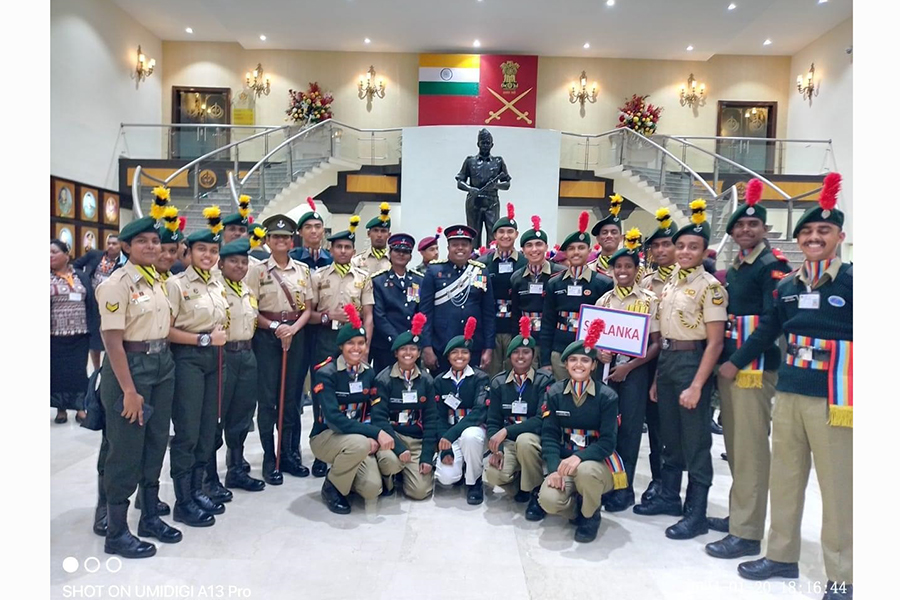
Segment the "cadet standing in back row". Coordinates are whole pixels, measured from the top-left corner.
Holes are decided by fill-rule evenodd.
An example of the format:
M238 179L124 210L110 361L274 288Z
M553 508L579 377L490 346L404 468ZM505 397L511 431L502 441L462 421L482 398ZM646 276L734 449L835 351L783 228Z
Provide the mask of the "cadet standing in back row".
M367 222L366 227L370 243L370 247L352 258L351 265L369 274L376 273L390 267L390 262L387 256L387 245L391 227L390 212L390 205L383 201L380 205L380 214Z
M370 359L377 374L393 363L391 349L396 338L409 329L413 316L418 313L422 274L407 267L410 262L415 241L411 235L401 233L390 236L389 241L391 268L375 273L371 277L374 299L374 334L370 346Z

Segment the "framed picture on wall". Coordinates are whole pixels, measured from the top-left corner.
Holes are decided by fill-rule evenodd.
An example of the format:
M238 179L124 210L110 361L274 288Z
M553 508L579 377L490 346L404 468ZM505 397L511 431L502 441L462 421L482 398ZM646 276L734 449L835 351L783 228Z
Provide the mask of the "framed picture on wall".
M74 219L76 214L75 207L75 187L73 183L57 179L53 179L51 211L52 216Z
M101 233L101 238L100 243L101 249L106 250L108 246L107 241L110 236L118 236L118 230L114 229L103 229Z
M91 222L98 222L99 218L99 192L95 189L79 185L78 188L80 200L80 210L79 212L81 220Z
M74 256L75 254L75 226L71 224L59 222L54 223L54 237L62 241L68 245L70 249L70 254Z
M119 222L119 198L118 194L103 192L102 215L103 215L102 222L106 225L118 226Z
M100 248L99 231L97 227L83 226L79 226L77 230L79 237L78 249L77 256L81 256L92 250Z

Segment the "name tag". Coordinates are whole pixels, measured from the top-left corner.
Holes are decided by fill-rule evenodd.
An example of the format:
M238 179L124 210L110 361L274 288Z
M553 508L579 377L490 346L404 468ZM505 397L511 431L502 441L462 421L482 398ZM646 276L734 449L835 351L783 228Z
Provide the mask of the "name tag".
M356 410L345 411L345 415L347 418L352 420L356 418L357 414Z
M339 330L343 324L338 321L332 319L331 324L331 329L335 331Z
M349 390L351 394L362 393L363 389L363 385L361 381L351 381L349 384Z
M512 413L515 415L523 415L527 414L527 402L521 401L514 401L512 404Z
M582 294L582 285L568 285L567 288L567 296L576 296L580 297Z
M807 361L813 361L813 352L811 348L807 347L799 347L797 353L799 359Z
M132 296L132 303L138 303L149 302L151 298L149 297L151 296L143 295L139 295L137 296Z
M537 294L539 295L543 293L543 283L542 282L538 283L529 283L529 294Z
M509 262L501 262L499 265L498 272L502 274L509 273L513 273L513 263Z
M584 435L572 433L570 437L571 442L578 447L583 448L586 446L586 439Z
M568 411L563 411L557 410L556 413L557 416L561 416L568 417L570 416L570 412Z
M458 408L461 403L460 399L456 395L452 394L444 395L444 403L452 409L455 410Z
M500 305L499 306L499 312L502 314L504 314L508 312L509 309L507 304L502 304Z
M416 390L411 390L407 391L402 391L402 402L405 403L413 403L413 404L417 402L417 394Z
M799 294L799 309L820 309L820 296L818 292Z
M80 293L74 292L68 294L69 301L78 302L82 301L84 296Z
M403 411L398 414L398 421L399 423L404 425L408 423L409 419L409 415L407 412Z

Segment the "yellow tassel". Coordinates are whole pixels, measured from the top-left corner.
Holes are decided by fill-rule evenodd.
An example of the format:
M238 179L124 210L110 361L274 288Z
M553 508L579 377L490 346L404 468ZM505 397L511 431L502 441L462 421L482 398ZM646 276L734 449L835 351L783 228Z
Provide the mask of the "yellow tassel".
M628 483L627 472L624 471L620 472L613 473L613 481L615 490L624 489L628 487Z
M225 226L221 224L223 223L218 223L217 225L211 226L210 227L211 232L215 235L222 231L222 230Z
M667 229L671 226L672 222L670 212L668 208L661 208L656 211L655 217L659 224L659 229Z
M267 234L267 230L262 227L258 226L253 229L252 235L260 240L264 239Z
M360 217L357 215L355 215L350 218L349 230L351 234L355 234L355 232L360 222Z
M735 380L737 387L743 389L761 389L763 386L763 372L760 370L742 370L738 372Z
M170 190L164 186L158 186L153 188L152 192L157 198L161 200L168 201L170 197Z
M221 213L220 209L217 205L213 205L203 209L203 217L207 219L214 219L220 217Z
M248 217L250 213L250 209L249 205L245 207L240 207L238 212L244 220Z
M382 202L379 207L381 212L385 212L390 210L390 205L386 202Z
M629 250L634 250L640 246L641 238L641 232L637 227L632 228L626 233L624 243L625 248Z
M260 239L254 235L250 235L252 236L249 236L249 244L251 249L255 249L259 247L262 243L261 239Z
M250 202L251 199L249 195L241 195L238 200L238 204L242 206L249 206Z
M832 426L853 428L853 409L849 406L829 406L828 424Z
M617 217L620 211L622 203L624 202L624 198L620 194L615 194L610 197L610 206L609 213Z

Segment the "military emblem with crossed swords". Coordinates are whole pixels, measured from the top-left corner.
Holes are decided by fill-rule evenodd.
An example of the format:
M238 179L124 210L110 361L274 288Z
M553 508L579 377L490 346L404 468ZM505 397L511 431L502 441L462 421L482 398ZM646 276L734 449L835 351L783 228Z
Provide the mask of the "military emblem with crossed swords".
M528 118L529 111L522 112L514 106L520 100L534 89L530 88L509 102L498 93L490 88L487 88L492 95L502 102L504 106L497 111L489 111L489 117L485 120L485 124L489 123L493 120L500 120L500 116L507 110L512 110L517 116L516 121L525 120L529 125L534 122Z

